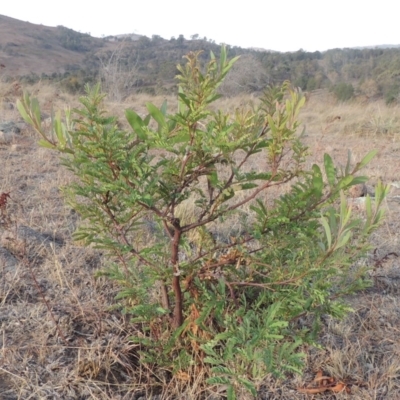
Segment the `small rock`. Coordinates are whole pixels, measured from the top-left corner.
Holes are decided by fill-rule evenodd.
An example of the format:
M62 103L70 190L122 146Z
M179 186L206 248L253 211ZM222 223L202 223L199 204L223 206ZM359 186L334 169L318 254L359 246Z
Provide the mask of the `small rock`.
M349 193L350 197L353 198L365 197L367 194L367 188L365 184L358 184L351 187L350 186Z
M365 196L368 195L372 198L376 197L375 196L375 188L373 186L369 185L364 185L366 186L366 190L367 192Z
M21 123L18 123L11 121L7 122L0 123L0 131L4 132L5 133L14 133L19 134L21 130L21 126L25 124Z
M13 272L17 266L18 265L18 261L10 251L3 247L0 247L0 269L5 269L5 272Z
M394 181L390 183L391 186L397 189L400 189L400 181Z
M3 108L7 110L13 110L14 108L14 104L10 102L6 101L4 101L3 104Z
M358 197L354 198L349 198L347 201L347 203L353 210L364 211L366 210L366 197Z
M8 132L0 131L0 143L5 144L9 143L14 139L15 135L16 134L12 132Z

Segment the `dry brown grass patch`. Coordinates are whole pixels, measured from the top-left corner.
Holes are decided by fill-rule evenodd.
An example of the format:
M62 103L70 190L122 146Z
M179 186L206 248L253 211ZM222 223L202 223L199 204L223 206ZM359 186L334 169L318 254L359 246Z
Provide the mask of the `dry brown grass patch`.
M59 188L72 180L60 165L57 154L38 147L31 131L25 130L15 141L17 152L8 145L1 145L0 193L10 193L7 211L12 219L11 226L0 225L1 234L10 237L22 227L27 227L42 237L53 238L43 250L34 240L29 246L23 241L15 248L4 243L0 262L0 399L150 399L152 387L157 399L181 399L218 398L216 393L205 390L202 372L193 375L188 382L186 376L177 374L174 378L168 371L151 370L138 367L138 349L128 338L136 334L135 327L116 309L112 309L118 288L104 278L94 279L94 273L100 269L104 260L100 251L78 247L71 239L78 218L64 203ZM314 379L316 371L320 369L331 376L349 383L352 393L320 394L319 399L387 400L400 398L399 296L400 292L400 258L392 256L372 271L373 288L348 299L355 311L342 321L326 319L321 336L321 349L304 348L308 355L304 376L290 376L281 380L266 376L259 392L259 399L282 399L293 400L310 398L296 390ZM399 180L400 150L399 108L385 106L381 103L363 105L355 103L337 104L327 95L321 99L311 97L302 115L307 129L305 140L310 147L311 155L309 163L321 163L324 151L330 153L344 165L348 149L352 149L355 161L374 147L380 152L365 172L373 178L369 184L371 190L378 177L386 181ZM393 188L387 203L388 220L371 239L380 259L390 252L400 252L400 204L397 200L400 190ZM72 101L71 97L58 92L58 88L49 88L39 85L33 89L43 100L56 108ZM160 105L165 97L153 99L137 95L122 104L109 105L122 116L122 109L131 107L145 114L145 100ZM375 117L393 123L387 133L358 132L352 127L361 127ZM14 109L0 108L0 120L19 120ZM220 105L232 109L244 101L251 101L246 96L239 99L220 100ZM226 235L235 229L236 220L227 222ZM41 296L41 291L51 308L51 316ZM15 258L14 263L6 264L5 256ZM60 337L58 329L62 331L68 344ZM373 254L367 262L374 266ZM32 272L38 282L39 290L32 278ZM283 192L275 191L269 200ZM243 393L242 400L251 399ZM15 102L11 95L9 102Z

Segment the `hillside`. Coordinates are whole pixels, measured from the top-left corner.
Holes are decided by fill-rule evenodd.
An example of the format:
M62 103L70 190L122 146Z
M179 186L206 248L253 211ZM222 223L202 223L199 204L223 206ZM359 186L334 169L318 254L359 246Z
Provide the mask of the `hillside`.
M176 90L176 65L183 62L182 57L190 51L203 51L202 59L207 59L211 50L218 56L220 47L215 41L197 37L187 41L183 35L167 40L155 35L150 38L133 34L118 35L100 39L61 26L54 28L24 22L0 15L0 66L0 78L7 79L19 78L23 83L33 83L41 79L59 83L61 87L73 93L82 91L85 83L101 80L104 88L116 100L124 98L131 93L166 94ZM400 99L400 48L381 45L374 48L362 48L334 49L323 52L306 52L301 49L295 52L280 53L258 49L245 49L231 45L230 57L241 56L221 90L222 95L233 96L243 93L260 92L268 85L281 83L285 80L289 80L305 91L328 89L334 92L339 100L343 101L356 96L367 101L383 97L387 103L396 102Z
M32 73L41 74L63 73L72 65L81 65L87 53L104 46L105 42L102 39L94 38L86 34L82 34L61 26L56 28L33 24L8 17L0 15L0 63L5 66L2 69L2 73L9 76L17 76L28 75Z

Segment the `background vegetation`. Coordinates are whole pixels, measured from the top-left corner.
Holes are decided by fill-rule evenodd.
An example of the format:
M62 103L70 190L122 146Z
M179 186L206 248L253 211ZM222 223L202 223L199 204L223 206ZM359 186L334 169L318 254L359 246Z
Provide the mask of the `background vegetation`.
M0 61L5 67L1 72L1 79L17 79L30 83L47 80L58 84L72 93L83 93L85 82L93 82L100 78L110 81L110 73L104 73L106 65L123 76L124 84L119 83L117 98L140 92L156 95L176 92L177 84L174 78L177 73L176 67L188 51L205 50L200 58L204 62L210 50L219 55L219 46L211 39L194 34L188 39L181 35L166 40L155 34L151 38L132 34L119 37L93 38L87 33L80 33L61 26L53 28L30 24L0 16ZM367 101L382 98L389 104L397 102L400 88L400 48L365 48L333 49L323 52L306 52L301 49L295 52L282 53L267 50L263 51L230 46L231 56L241 55L230 76L220 89L225 96L234 96L241 93L260 93L266 85L282 84L287 79L304 91L310 92L320 89L330 89L341 102L357 97Z
M232 55L246 55L237 64L230 79L231 84L225 83L223 93L229 96L245 93L261 92L267 84L281 84L287 79L304 91L313 91L319 89L332 89L340 101L347 100L355 96L368 100L384 98L387 103L397 102L400 90L400 49L335 49L324 52L306 52L302 50L291 53L266 52L244 49L233 46L229 49ZM168 41L155 36L151 39L143 37L137 41L125 42L121 54L120 62L128 69L135 67L136 77L126 84L133 86L135 91L153 94L161 94L176 89L174 78L177 72L176 66L187 51L205 50L205 55L210 50L218 54L220 47L210 41L198 40L172 39ZM101 64L89 53L82 66L80 74L72 73L79 77L81 91L84 83L83 77L95 74ZM108 59L113 52L102 53L101 58ZM58 79L65 78L61 75Z

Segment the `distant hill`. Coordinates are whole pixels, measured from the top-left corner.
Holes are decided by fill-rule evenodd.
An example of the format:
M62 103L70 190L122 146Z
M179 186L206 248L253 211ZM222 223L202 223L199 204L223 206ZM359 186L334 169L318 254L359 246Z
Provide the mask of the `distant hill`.
M96 38L62 26L52 27L37 25L0 15L0 79L19 79L23 82L31 83L41 79L56 81L65 89L72 92L82 92L85 83L102 80L104 90L117 100L135 92L146 92L152 94L169 93L177 89L177 64L184 62L184 57L189 51L201 52L200 61L207 62L211 50L217 57L221 47L212 40L196 38L187 41L183 35L167 40L157 35L150 37L133 34L124 34L102 38ZM287 79L305 91L327 88L333 91L339 99L344 100L357 96L369 100L384 96L387 102L400 101L400 45L383 45L358 48L334 49L322 52L306 52L302 50L283 53L258 48L246 49L235 46L229 48L229 57L241 56L220 88L222 94L232 96L245 92L260 92L268 85L281 83Z
M133 33L129 33L131 34L121 34L113 36L106 37L105 39L110 39L114 38L121 39L140 40L139 39L144 36L142 35L137 34Z
M87 53L105 46L106 42L102 39L92 37L86 34L82 34L61 26L56 28L33 24L5 16L0 15L0 63L5 66L3 73L12 76L24 75L35 73L39 75L43 73L48 74L65 72L70 65L81 65Z
M61 26L55 28L31 23L0 15L0 79L20 79L30 84L39 79L51 79L60 82L68 91L81 91L85 83L102 79L107 87L107 81L117 82L125 92L132 90L149 92L166 91L176 86L175 77L177 73L176 64L183 62L183 56L190 51L204 51L203 60L207 59L211 49L217 56L221 48L212 41L200 40L188 41L181 35L168 41L155 34L150 38L132 33L98 38ZM231 56L238 54L244 54L249 51L237 48L231 52Z
M353 47L351 48L354 49L361 49L359 50L366 49L391 49L400 48L400 44L383 44L381 45L371 46Z
M130 80L123 85L128 89L134 86L141 91L154 92L154 86L169 88L175 84L176 64L183 62L182 57L190 51L205 50L204 58L208 58L210 49L218 55L220 47L211 41L199 40L189 41L184 39L182 35L167 41L156 34L151 38L132 33L98 38L61 26L55 28L31 23L0 15L0 78L13 79L18 77L29 83L39 79L55 79L62 82L66 88L73 91L82 89L83 83L103 77L102 72L124 75ZM231 56L237 53L231 51ZM239 53L246 53L244 49Z

